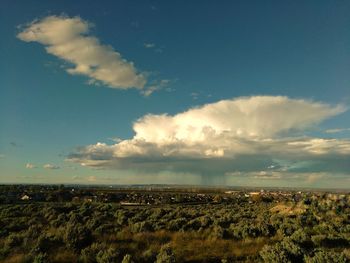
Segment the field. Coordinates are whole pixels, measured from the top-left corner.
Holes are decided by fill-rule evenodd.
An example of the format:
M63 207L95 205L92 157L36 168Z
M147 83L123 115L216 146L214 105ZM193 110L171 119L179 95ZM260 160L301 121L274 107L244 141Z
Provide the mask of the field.
M350 262L350 217L349 194L275 192L252 194L243 191L234 193L214 192L159 191L90 189L77 191L71 196L71 201L55 200L60 196L67 196L67 192L72 190L62 187L58 189L41 189L35 188L25 190L27 197L23 199L23 194L19 194L20 201L6 199L5 193L11 192L8 188L3 189L0 210L0 258L2 262L145 262ZM122 200L112 201L108 200L100 201L96 196L106 196L107 192L117 194ZM34 201L35 192L41 192L44 199ZM149 205L141 200L156 200L163 200ZM22 193L24 188L18 189L13 192ZM87 191L94 194L86 199Z

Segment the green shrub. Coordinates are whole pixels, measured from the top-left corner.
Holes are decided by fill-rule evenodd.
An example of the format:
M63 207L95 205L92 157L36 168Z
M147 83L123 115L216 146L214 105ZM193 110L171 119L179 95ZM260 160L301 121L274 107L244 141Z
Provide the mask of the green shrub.
M118 262L119 255L120 255L118 250L114 248L111 247L106 250L102 250L97 253L96 258L96 262L99 263L113 263Z
M47 254L43 253L39 253L41 254L36 255L33 260L33 263L48 263L48 258Z
M176 261L175 254L173 252L172 248L167 244L163 246L162 246L158 255L157 254L156 263L175 263Z
M288 259L287 253L283 250L279 249L274 248L276 247L266 245L266 246L263 247L259 254L263 261L263 262L270 263L288 263L292 262Z
M81 224L76 224L68 223L64 234L64 240L67 246L72 249L77 251L91 244L93 240L91 232L88 228Z
M308 263L330 263L328 262L337 263L346 263L348 262L344 254L345 253L341 253L329 252L322 250L320 250L316 252L313 257L307 256L305 256L305 262Z
M95 263L96 261L96 256L99 252L103 250L103 246L102 245L97 243L93 243L92 245L81 250L80 256L79 259L82 263Z
M131 255L127 254L123 257L123 259L121 263L134 263L132 260Z

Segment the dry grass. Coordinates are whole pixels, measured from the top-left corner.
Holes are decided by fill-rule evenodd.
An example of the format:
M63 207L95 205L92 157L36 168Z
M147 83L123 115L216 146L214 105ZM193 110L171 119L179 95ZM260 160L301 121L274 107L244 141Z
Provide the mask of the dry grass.
M271 208L270 210L272 213L276 213L282 215L287 215L285 216L292 215L299 215L305 212L306 211L305 207L301 204L296 204L287 203L283 204L279 204Z
M72 263L77 262L77 255L72 251L67 250L63 249L59 249L61 250L56 251L54 255L53 256L52 255L51 262L56 263Z
M14 254L8 257L3 261L1 262L6 263L14 263L25 262L25 260L27 256L24 254L23 254L17 253L19 254Z
M344 249L343 253L344 253L348 260L350 260L350 248L346 248L348 249Z
M207 259L236 258L257 254L265 244L274 241L271 239L261 238L251 239L243 241L229 240L208 238L207 234L195 232L172 232L162 230L164 231L146 232L134 234L125 230L117 236L110 236L105 238L110 242L117 243L117 247L132 252L139 252L135 254L142 254L141 251L150 250L157 253L164 244L170 244L180 262L185 261L202 261Z
M195 234L187 233L175 233L172 240L170 244L173 247L176 254L179 259L187 261L200 261L204 259L231 258L236 258L244 256L253 255L257 254L261 249L268 241L264 238L260 238L243 241L228 240L220 239L210 239L204 238Z

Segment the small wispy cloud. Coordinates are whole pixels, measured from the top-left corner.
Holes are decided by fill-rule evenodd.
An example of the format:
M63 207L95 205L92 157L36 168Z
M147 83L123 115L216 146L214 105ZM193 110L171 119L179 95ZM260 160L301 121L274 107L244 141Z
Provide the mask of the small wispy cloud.
M166 92L174 92L177 90L175 88L167 87L164 89Z
M147 48L154 48L156 45L153 43L144 43L144 47Z
M131 27L136 29L140 27L140 25L139 21L131 21L130 25Z
M191 92L189 95L191 96L193 100L196 100L200 98L211 98L212 96L211 94L207 94L207 96L205 93L201 92Z
M32 169L37 168L37 166L31 163L26 163L25 167L28 169Z
M118 137L111 137L109 138L108 139L114 142L118 143L124 140Z
M51 164L47 164L43 165L44 170L45 169L49 169L53 170L60 169L60 166L55 165Z
M164 47L157 46L155 43L149 42L147 42L142 45L147 49L151 49L156 53L163 53L164 49Z
M271 180L271 179L273 180L280 179L282 178L281 173L277 172L265 171L259 171L261 172L257 172L254 176L255 179L262 179Z
M336 133L349 132L350 130L350 128L336 128L334 129L329 129L325 131L325 133L332 134Z
M191 94L190 92L190 96L191 96L193 100L197 100L199 95L200 95L200 94L196 92L192 92Z
M168 86L168 85L170 82L170 80L164 79L163 80L157 81L152 85L146 89L142 91L141 90L141 94L145 96L146 97L150 96L153 92L163 89Z
M163 53L163 48L157 48L153 50L156 51L154 52L160 54Z

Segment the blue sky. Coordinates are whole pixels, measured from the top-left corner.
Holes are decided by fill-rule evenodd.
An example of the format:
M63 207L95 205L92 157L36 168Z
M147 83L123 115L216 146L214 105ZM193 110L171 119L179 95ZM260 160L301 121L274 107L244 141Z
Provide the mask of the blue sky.
M0 11L1 53L0 72L0 182L67 183L185 183L203 184L338 187L349 187L350 169L349 131L350 75L350 3L346 1L226 1L219 2L207 1L2 1ZM87 28L86 32L74 31L73 37L83 41L82 47L101 48L101 54L112 58L117 51L123 59L114 58L130 70L129 78L113 79L95 70L109 68L112 77L118 75L109 65L118 65L99 57L87 74L81 67L74 74L67 69L74 68L73 57L83 66L87 58L55 50L61 43L31 35L32 25L45 26L52 20L56 22L72 21L63 30L68 31L79 23ZM192 124L199 132L196 138L184 133ZM250 113L244 117L240 111L232 110L239 105ZM284 145L303 145L298 153ZM245 145L239 152L233 141ZM266 139L272 140L277 146L266 145ZM282 123L276 112L285 113ZM205 131L209 127L215 134L215 138ZM168 114L164 121L160 121L162 114ZM199 117L206 123L196 123ZM206 162L211 164L212 170L205 166ZM194 107L199 107L199 112L193 112ZM280 130L271 129L279 124ZM230 165L222 164L225 159ZM99 142L103 144L92 149ZM178 151L185 148L187 153Z

